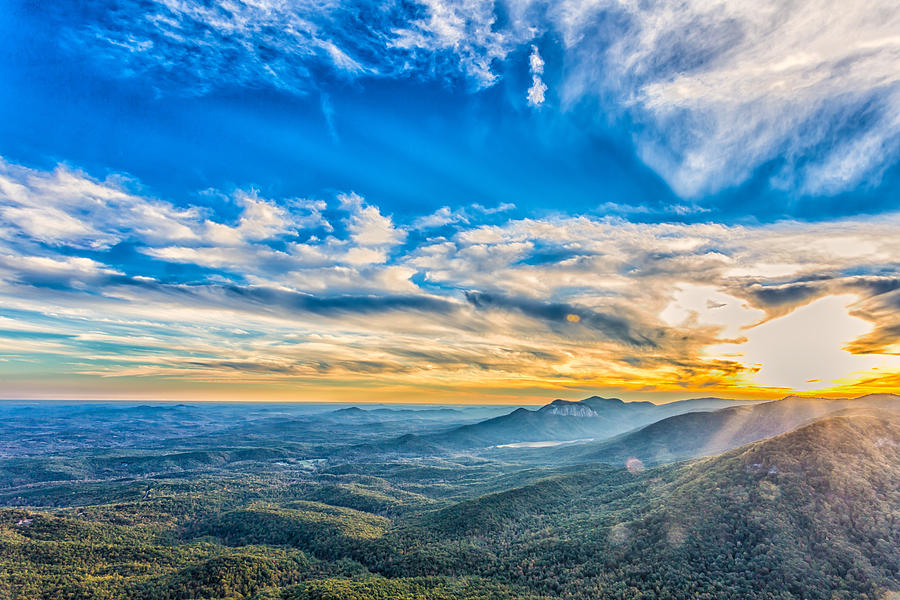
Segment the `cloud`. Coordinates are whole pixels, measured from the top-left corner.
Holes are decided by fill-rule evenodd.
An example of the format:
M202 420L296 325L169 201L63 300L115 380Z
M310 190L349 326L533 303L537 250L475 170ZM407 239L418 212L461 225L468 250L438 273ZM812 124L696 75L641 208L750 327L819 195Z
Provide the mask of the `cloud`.
M87 257L62 256L33 256L10 254L0 256L0 273L6 278L29 285L74 286L83 286L104 282L111 276L123 275L123 273Z
M634 323L625 318L616 315L600 313L586 308L564 303L540 301L530 298L512 298L498 295L475 292L466 292L465 297L468 302L478 309L516 310L529 317L556 325L564 325L570 329L578 327L589 327L616 341L635 346L656 346L652 333L639 333L635 331Z
M366 204L360 195L353 193L337 196L341 207L350 213L347 225L352 241L363 247L392 247L402 242L406 236L405 232L394 227L391 218L382 215L377 207Z
M453 211L448 205L440 208L432 214L421 217L414 221L413 226L416 229L431 229L441 227L450 224L465 221L465 217L458 211Z
M529 59L530 73L532 77L532 84L527 93L527 99L532 106L538 106L544 103L545 99L545 93L548 89L542 78L544 70L544 61L540 55L536 45L532 45Z
M829 297L856 298L851 305L842 300L840 310L870 325L854 339L842 340L850 353L887 356L898 352L900 290L898 270L900 215L811 223L787 221L765 225L643 223L580 215L514 218L506 205L490 208L474 205L398 221L356 193L340 194L331 201L261 197L253 191L205 192L204 208L185 207L129 190L124 176L100 181L67 167L44 171L3 163L0 183L0 344L22 360L82 377L155 378L164 381L215 382L217 368L224 379L262 385L274 381L354 381L410 390L424 386L464 388L523 387L739 391L778 394L750 375L759 366L739 357L740 346L765 327ZM15 219L19 208L59 212L78 225L48 232ZM441 236L408 235L412 227L445 226ZM711 353L725 343L734 346L728 354Z
M342 223L331 223L322 215L327 206L325 201L290 198L274 201L260 197L255 191L238 190L229 195L206 191L207 200L214 208L182 207L127 191L127 179L113 176L102 182L62 165L46 173L0 161L0 242L21 253L27 250L34 260L57 260L41 256L49 245L64 251L106 251L121 243L133 244L140 253L157 260L228 272L238 280L270 285L276 281L310 291L326 289L383 289L386 285L399 292L405 289L412 271L401 266L378 267L386 262L391 251L406 239L406 231L393 225L393 221L356 194L338 195L337 204L346 216ZM333 235L337 224L347 231L340 238ZM75 257L62 258L69 265Z
M830 1L807 0L787 5L773 1L748 5L741 2L621 5L612 10L626 23L603 56L591 52L589 42L595 39L590 28L599 11L571 23L568 33L569 47L578 63L564 93L571 100L606 89L618 94L625 109L649 127L637 138L642 155L681 195L696 196L744 181L761 164L784 157L788 164L772 184L795 186L808 193L834 193L877 178L886 165L895 159L900 133L900 76L894 66L900 54L900 41L897 36L900 14L888 1L862 6L842 5L838 18Z
M323 93L320 98L320 104L322 112L329 134L334 142L339 142L340 140L335 123L335 110L329 95Z
M535 40L558 40L561 66L553 72L564 111L585 103L596 111L602 127L613 117L633 126L638 153L681 196L694 198L742 183L762 166L771 166L770 185L807 194L832 194L876 183L900 153L900 37L900 12L890 0L836 7L830 0L803 0L787 4L776 0L662 3L564 1L559 3L428 0L382 3L333 0L317 3L237 0L224 5L193 0L140 2L129 0L112 9L103 1L92 3L65 22L64 44L100 61L104 72L144 78L164 93L205 93L224 86L271 86L297 95L325 89L327 77L354 78L415 77L432 80L464 80L475 91L495 84L521 50L530 48L528 101L533 107L546 103L545 65Z
M900 42L895 33L900 25L900 13L889 1L860 6L842 5L838 13L828 0L809 0L788 4L770 1L750 5L734 0L711 4L694 0L677 4L616 2L590 4L562 3L551 18L561 32L571 65L561 93L570 104L588 98L617 97L616 109L642 124L637 140L640 155L683 196L699 196L745 181L754 170L770 161L784 161L783 170L771 180L773 186L795 188L809 194L832 194L877 180L884 169L896 160L900 133L900 76L894 66L900 55Z
M807 303L812 299L827 292L827 287L821 284L809 283L790 283L788 284L767 286L756 284L750 287L749 291L759 304L769 307L785 305L795 306Z
M412 229L432 229L455 224L467 224L477 219L510 211L516 208L514 204L508 203L501 203L494 207L489 208L476 203L471 205L459 207L452 209L448 206L441 207L432 214L416 218L412 224Z
M520 36L506 27L498 27L493 1L483 0L400 2L344 2L333 0L319 3L239 0L223 5L192 0L139 2L131 0L117 4L114 11L104 2L93 3L66 24L68 43L85 50L105 68L124 77L144 77L168 92L201 94L227 85L267 85L301 95L320 88L317 78L323 70L345 78L398 76L412 74L428 77L468 78L476 89L495 83L494 61L504 61Z
M5 226L1 232L10 242L16 238L56 245L67 245L80 248L108 248L131 234L152 241L182 241L196 239L198 235L186 223L199 217L195 209L180 209L170 204L137 196L126 191L123 182L112 179L100 182L61 165L51 172L38 172L0 160L0 212Z
M496 61L502 61L516 45L516 41L522 34L509 27L496 27L498 19L495 10L495 3L491 0L462 0L458 2L449 2L445 0L424 0L417 4L423 8L424 16L411 18L408 22L392 30L393 38L388 47L407 50L412 58L417 59L422 53L429 62L434 61L439 65L441 56L449 56L450 72L458 69L474 81L476 88L488 87L498 79L492 65Z

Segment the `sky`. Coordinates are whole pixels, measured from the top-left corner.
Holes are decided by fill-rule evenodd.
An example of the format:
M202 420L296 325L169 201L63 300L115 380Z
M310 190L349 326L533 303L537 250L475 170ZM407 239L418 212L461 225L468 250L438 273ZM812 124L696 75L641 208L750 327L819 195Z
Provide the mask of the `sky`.
M690 397L776 398L789 394L856 395L900 390L900 8L889 0L855 3L813 0L635 2L631 0L490 1L86 0L49 3L11 0L0 21L0 397L14 399L107 399L531 403L596 394L661 402Z

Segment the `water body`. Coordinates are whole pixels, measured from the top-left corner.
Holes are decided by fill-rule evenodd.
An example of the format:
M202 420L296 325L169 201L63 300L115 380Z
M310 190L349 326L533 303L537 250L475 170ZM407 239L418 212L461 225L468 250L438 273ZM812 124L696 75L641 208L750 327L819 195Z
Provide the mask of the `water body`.
M561 441L555 440L543 441L525 442L497 445L496 448L538 448L574 444L593 441L596 438L586 438L582 439Z

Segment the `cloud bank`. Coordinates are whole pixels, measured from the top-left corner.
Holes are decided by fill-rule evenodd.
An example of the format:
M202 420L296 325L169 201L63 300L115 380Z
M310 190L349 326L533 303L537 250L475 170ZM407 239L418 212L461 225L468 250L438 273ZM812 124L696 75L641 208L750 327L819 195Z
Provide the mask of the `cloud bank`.
M827 391L858 384L869 390L890 389L900 371L900 267L899 214L817 223L784 222L754 227L713 224L651 224L575 215L482 222L485 213L507 208L472 207L398 221L352 191L326 199L264 198L252 191L207 195L203 206L181 206L137 192L127 177L98 180L63 165L47 172L3 162L0 168L0 333L1 371L11 378L10 394L22 394L47 383L22 374L46 371L88 387L106 380L128 387L177 384L212 388L223 383L302 390L306 399L374 390L405 397L432 393L522 396L524 390L608 390L778 395L786 390L764 376L773 365L759 364L756 337L785 323L797 330L796 311L821 305L851 320L851 338L832 341L828 356L867 356L865 371L827 374L815 385ZM427 234L411 235L427 220Z

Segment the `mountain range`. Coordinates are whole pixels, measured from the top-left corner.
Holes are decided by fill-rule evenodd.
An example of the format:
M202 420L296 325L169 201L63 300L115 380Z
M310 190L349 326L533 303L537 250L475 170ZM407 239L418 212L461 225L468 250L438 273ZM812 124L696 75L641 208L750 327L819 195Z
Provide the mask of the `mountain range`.
M199 422L204 435L185 437L168 427L146 429L141 409L109 410L103 406L55 408L55 420L11 408L1 422L10 456L0 459L0 597L14 600L99 599L369 600L399 598L422 600L894 600L900 581L900 396L884 394L845 399L796 397L750 404L710 398L658 406L596 397L577 402L562 401L477 422L481 414L462 407L427 416L407 408L346 410L203 406L162 410ZM522 442L523 437L545 443L547 434L568 440L555 446ZM613 437L581 442L574 435L612 433ZM129 439L99 445L110 431Z
M812 599L888 599L900 578L900 413L862 405L877 398L835 403L858 405L824 416L784 434L747 444L710 458L639 471L591 465L561 471L524 486L478 497L427 514L415 532L427 547L419 553L434 556L451 547L472 548L465 561L482 565L481 573L501 568L507 581L541 581L540 591L570 597L618 598L712 598L725 600ZM557 578L548 582L537 574L551 567ZM448 561L440 567L450 572L464 567Z
M606 439L674 415L739 406L744 402L717 398L699 398L658 405L650 402L625 402L620 399L593 396L579 401L571 401L559 399L537 409L518 408L507 414L474 423L453 427L446 431L419 435L406 435L367 447L365 451L412 453L435 453L488 448L512 444L567 442L594 439Z
M875 409L900 409L900 396L892 394L873 394L854 398L833 399L814 397L789 396L779 400L754 404L728 407L717 410L688 412L662 419L646 426L608 440L559 448L548 449L543 453L542 460L586 463L599 461L622 465L630 458L636 458L646 464L664 463L689 458L714 455L748 443L781 434L826 415L847 411Z

